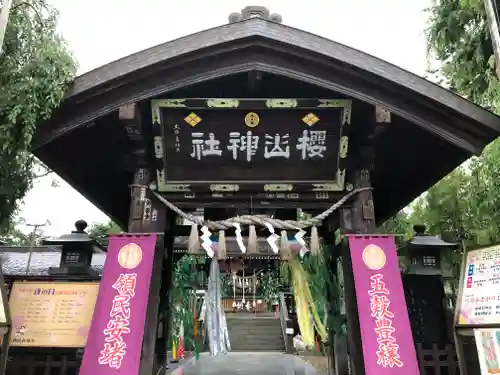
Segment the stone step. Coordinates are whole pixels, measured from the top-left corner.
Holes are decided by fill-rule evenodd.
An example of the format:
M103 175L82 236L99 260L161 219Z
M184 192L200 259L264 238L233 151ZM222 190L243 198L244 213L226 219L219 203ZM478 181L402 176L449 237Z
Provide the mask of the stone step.
M253 337L237 336L233 336L231 340L231 335L229 335L229 338L232 342L283 342L283 338L279 336L271 337L272 336L266 337L259 337L255 336Z
M245 351L249 352L253 351L284 352L285 348L280 320L271 313L266 316L260 314L244 313L238 313L236 314L227 314L226 317L230 342L232 351Z
M273 349L277 350L281 349L285 347L283 343L255 342L230 342L231 348L234 349L242 349L246 348L250 350L255 348L256 349L261 348L262 350L267 349Z
M281 331L282 329L281 325L271 325L267 326L255 325L239 325L227 324L228 329L236 330L241 331L273 331L273 332L277 331Z
M273 313L266 314L266 313L257 314L249 313L227 313L225 314L226 318L243 319L248 319L252 318L261 319L274 319L279 320L279 317L275 316L275 314Z
M232 349L237 350L248 349L248 351L252 351L254 349L259 349L263 350L267 349L278 350L284 349L285 346L283 342L279 343L279 342L274 343L272 342L231 342L230 340L230 344Z
M280 352L285 352L285 348L283 344L283 346L273 346L255 345L235 346L231 345L231 351L243 351L250 352L259 351Z
M232 341L230 340L231 347L235 348L238 347L276 347L281 348L279 347L284 347L284 342L282 341L246 341L234 340Z
M226 320L227 324L233 326L261 326L265 327L274 326L281 326L281 325L280 321L276 321L272 320L270 321L254 320L244 320L238 319L236 320Z
M286 348L282 347L241 347L239 348L231 348L231 351L238 352L280 352L284 353Z
M228 325L233 326L260 326L264 327L275 326L281 326L281 322L278 320L279 321L273 320L269 320L269 321L257 319L253 320L244 320L240 319L230 320L227 319L226 321Z
M253 320L274 321L280 321L279 317L275 317L274 315L261 315L253 314L243 315L237 314L229 315L231 314L226 314L226 319L231 320Z
M280 338L282 337L282 333L281 331L271 332L265 331L267 332L253 332L255 331L244 332L231 330L227 330L230 336L238 337L259 338L265 339L276 338Z

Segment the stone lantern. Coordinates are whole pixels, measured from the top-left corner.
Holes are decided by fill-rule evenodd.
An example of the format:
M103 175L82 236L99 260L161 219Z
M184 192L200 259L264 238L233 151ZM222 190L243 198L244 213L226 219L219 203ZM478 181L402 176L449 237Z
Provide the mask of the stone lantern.
M98 276L97 272L91 269L91 265L92 255L97 244L95 240L88 235L85 230L88 225L84 220L78 220L75 224L76 230L56 238L45 239L43 243L47 245L57 245L62 246L61 258L59 267L53 267L49 268L49 274L54 275L63 275Z
M446 272L448 267L443 263L441 253L443 249L456 247L458 244L445 242L439 237L426 234L426 227L423 225L414 225L414 235L405 245L407 252L407 257L409 264L407 272L411 274L443 275L443 272Z

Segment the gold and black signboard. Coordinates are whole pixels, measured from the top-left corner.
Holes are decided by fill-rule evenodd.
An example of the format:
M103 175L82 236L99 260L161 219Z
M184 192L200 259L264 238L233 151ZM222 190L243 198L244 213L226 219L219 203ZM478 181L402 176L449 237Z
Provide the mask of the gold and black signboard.
M291 193L299 191L343 191L345 186L345 160L347 155L348 133L350 123L351 101L343 99L167 99L152 101L153 122L155 131L154 141L159 193L211 191L215 193L244 191L261 192L281 191Z

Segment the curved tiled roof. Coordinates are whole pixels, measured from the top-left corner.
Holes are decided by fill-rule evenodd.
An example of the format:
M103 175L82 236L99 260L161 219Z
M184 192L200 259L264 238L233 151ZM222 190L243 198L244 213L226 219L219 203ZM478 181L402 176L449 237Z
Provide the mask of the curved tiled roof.
M176 97L196 86L200 87L216 80L222 81L255 72L263 73L264 80L280 77L281 82L294 82L303 87L314 87L317 92L346 96L369 106L381 106L394 114L394 124L384 128L384 136L373 146L377 161L372 172L376 217L381 220L393 214L454 169L473 154L479 154L487 144L500 135L500 118L451 92L405 70L362 52L308 32L260 18L224 25L180 38L128 56L80 76L69 87L64 101L48 120L38 125L33 142L34 154L110 217L123 226L127 226L130 203L130 185L134 173L129 167L129 157L132 153L125 129L119 122L118 108L130 103L139 103L142 107L145 129L150 126L148 100L156 98ZM215 95L210 88L208 97ZM235 89L245 96L249 93ZM418 167L418 177L413 173ZM92 168L97 163L101 168Z
M59 267L61 256L61 248L56 246L44 246L32 248L28 247L18 247L0 246L0 258L4 275L9 276L45 276L49 275L49 268L54 267ZM92 256L91 268L101 276L103 269L106 258L106 253L102 252L94 252ZM259 254L253 254L256 256L277 256L272 251L264 238L259 238L258 244L259 248ZM175 238L174 251L178 253L183 253L187 250L188 237L181 236ZM239 254L239 250L234 237L226 238L228 255ZM30 249L32 254L29 270L26 272L29 259Z

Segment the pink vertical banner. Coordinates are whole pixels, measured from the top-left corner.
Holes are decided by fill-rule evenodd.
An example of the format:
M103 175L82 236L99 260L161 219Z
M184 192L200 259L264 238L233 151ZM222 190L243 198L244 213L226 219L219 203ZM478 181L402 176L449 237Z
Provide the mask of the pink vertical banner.
M348 236L354 278L365 368L366 375L419 375L419 371L415 348L404 293L397 255L394 236L353 236Z
M141 354L149 292L156 241L156 234L146 234L144 235L119 235L110 237L107 254L86 346L84 352L79 375L110 375L121 374L134 375L138 374Z

